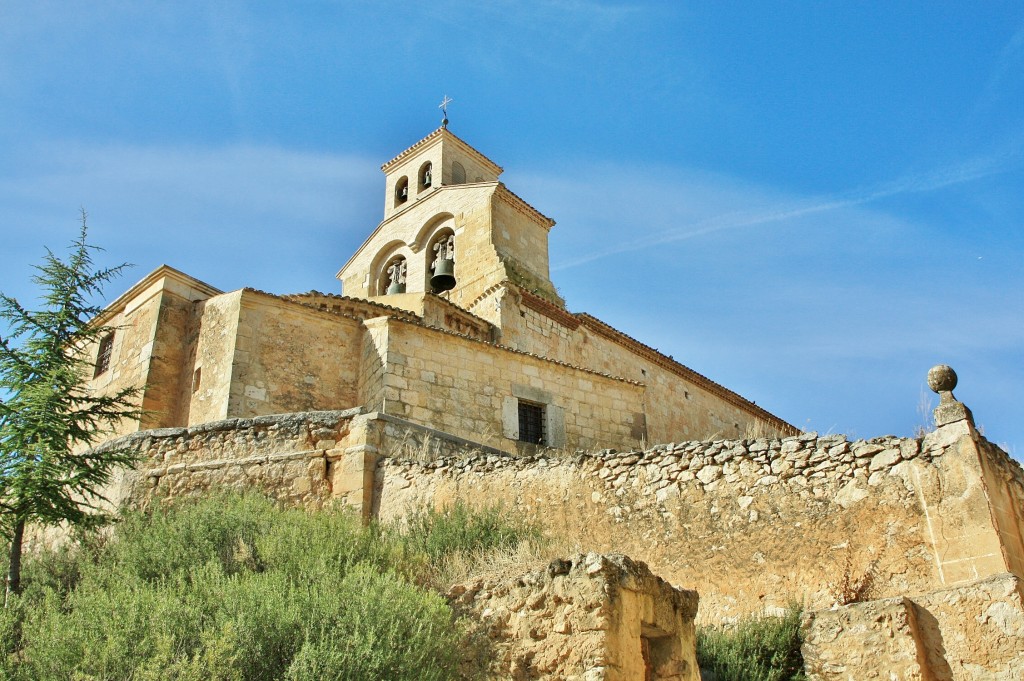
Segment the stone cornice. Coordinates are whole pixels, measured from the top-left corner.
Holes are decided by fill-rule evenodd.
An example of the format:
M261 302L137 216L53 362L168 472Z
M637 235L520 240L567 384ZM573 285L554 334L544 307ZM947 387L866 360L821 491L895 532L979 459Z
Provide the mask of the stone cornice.
M556 224L554 220L546 216L523 199L507 188L507 186L499 182L495 195L502 199L507 203L520 212L537 221L549 231Z
M554 320L572 330L577 329L582 323L577 316L553 304L547 300L532 293L523 288L509 282L509 287L514 287L516 292L520 295L521 299L523 305L533 310Z
M421 319L416 313L407 310L365 299L314 291L302 294L293 294L277 295L251 289L246 290L278 298L290 303L300 305L331 314L339 314L361 320L372 317L368 315L360 315L355 313L355 308L363 307L379 312L377 316L381 316L417 320ZM331 309L326 309L311 302L301 300L304 296L325 298L338 301L339 306L345 305L353 309L348 312L338 312Z

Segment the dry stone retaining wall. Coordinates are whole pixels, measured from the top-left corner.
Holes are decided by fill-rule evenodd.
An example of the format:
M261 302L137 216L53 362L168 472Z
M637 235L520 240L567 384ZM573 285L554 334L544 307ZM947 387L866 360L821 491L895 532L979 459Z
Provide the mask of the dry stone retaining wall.
M467 457L444 457L428 463L384 458L377 465L373 509L382 520L401 516L409 508L427 504L443 506L459 499L474 503L502 503L543 524L553 534L587 549L621 552L649 562L656 573L702 594L701 619L719 621L753 611L784 607L793 599L824 608L840 597L845 583L867 582L860 596L874 598L929 591L943 585L943 567L981 565L970 556L971 544L948 543L976 536L996 540L992 529L970 524L988 512L981 484L953 486L961 481L965 444L933 437L922 440L891 437L852 442L840 435L821 436L811 433L782 439L672 443L641 452L602 451L558 456L514 457L481 454ZM1024 480L1018 465L1000 452L1014 481ZM943 528L925 509L956 517ZM955 492L952 500L943 496L944 483ZM981 562L994 560L987 545ZM970 559L955 561L957 550ZM974 505L964 511L964 498ZM1009 505L1022 507L1020 497Z

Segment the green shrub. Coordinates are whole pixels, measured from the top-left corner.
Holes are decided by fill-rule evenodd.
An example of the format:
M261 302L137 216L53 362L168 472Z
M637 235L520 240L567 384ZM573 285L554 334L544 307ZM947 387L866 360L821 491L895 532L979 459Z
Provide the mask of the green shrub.
M415 585L430 560L456 552L506 545L536 534L533 529L515 526L501 510L472 511L460 504L446 511L415 514L406 532L376 525L365 527L357 517L342 511L309 512L279 508L262 497L224 494L173 506L156 505L146 513L127 514L111 540L78 542L57 552L28 556L25 567L25 592L9 609L0 611L0 680L47 679L157 681L289 679L433 680L454 679L467 645L465 630L440 596Z
M406 541L416 551L421 552L434 560L459 552L477 551L501 547L515 546L523 540L539 538L540 532L538 528L515 518L508 512L498 506L475 510L459 500L453 505L438 511L431 508L411 513L407 519Z
M784 616L778 617L770 616L745 619L733 627L699 627L697 633L697 656L700 668L713 672L716 681L804 681L803 661L800 649L801 644L800 621L802 609L799 605L792 605Z
M336 605L334 616L317 618L316 635L308 638L289 668L286 678L295 681L314 681L325 679L360 681L370 679L405 681L437 681L454 678L462 645L460 630L452 626L452 613L440 595L410 589L393 575L380 572L368 565L359 565L348 573L337 593L327 595Z

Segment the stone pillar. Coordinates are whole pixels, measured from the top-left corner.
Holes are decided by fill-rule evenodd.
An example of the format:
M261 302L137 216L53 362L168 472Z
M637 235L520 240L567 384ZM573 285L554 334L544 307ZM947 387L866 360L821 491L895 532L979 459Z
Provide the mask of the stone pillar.
M359 512L365 522L369 521L372 513L373 501L374 479L379 452L379 431L372 414L359 416L353 419L349 435L342 447L328 452L329 476L333 497L340 499L343 504Z
M1009 571L993 514L989 490L985 478L983 454L971 411L954 397L952 391L957 383L956 373L949 366L939 365L929 370L928 384L940 397L940 404L934 411L937 429L926 436L923 445L925 449L945 449L934 471L919 470L918 488L927 523L928 536L932 547L940 582L945 585L962 583Z

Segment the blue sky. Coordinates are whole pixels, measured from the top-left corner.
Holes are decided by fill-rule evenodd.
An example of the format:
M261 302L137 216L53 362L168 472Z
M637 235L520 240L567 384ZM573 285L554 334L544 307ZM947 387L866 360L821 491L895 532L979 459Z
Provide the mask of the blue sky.
M441 95L452 96L450 129L504 167L506 185L558 222L551 235L552 277L573 310L589 312L748 397L799 427L860 437L910 433L925 422L926 372L934 363L950 363L961 376L957 395L971 407L988 437L1024 459L1024 5L1019 2L820 3L546 2L15 2L0 0L0 290L30 300L29 265L73 238L80 206L88 210L92 236L110 262L131 261L137 266L111 295L165 262L225 290L250 286L278 293L339 289L333 275L381 218L384 200L381 164L438 126Z

